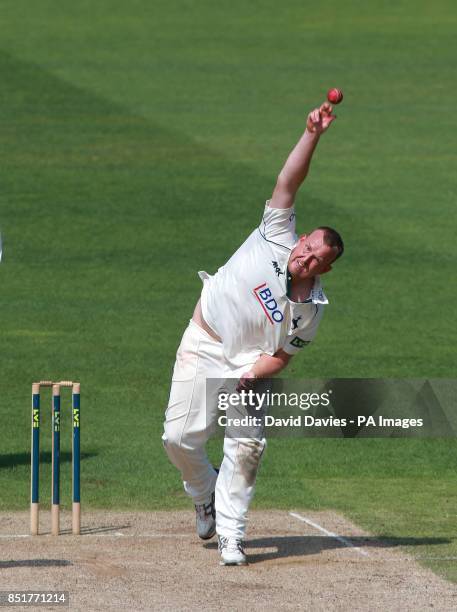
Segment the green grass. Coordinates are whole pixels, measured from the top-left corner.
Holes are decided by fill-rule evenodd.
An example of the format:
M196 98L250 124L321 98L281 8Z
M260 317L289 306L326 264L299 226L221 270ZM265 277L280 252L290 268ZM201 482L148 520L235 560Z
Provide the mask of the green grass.
M0 371L0 488L0 509L25 509L29 493L30 382L36 378L70 378L82 380L83 501L86 507L139 508L187 507L176 472L167 462L160 442L161 426L175 350L199 292L198 269L216 270L255 226L284 158L300 134L306 112L321 101L328 86L341 86L346 94L336 124L321 143L308 180L298 199L299 230L327 223L339 228L346 241L346 254L324 282L331 302L315 343L294 360L288 374L295 377L455 377L456 326L454 269L455 131L453 63L456 13L452 2L342 3L332 1L316 7L295 1L280 9L272 1L253 6L237 1L228 8L209 2L42 2L4 1L1 8L1 50L0 227L4 236L4 261L0 266L2 365ZM337 508L378 535L421 539L414 551L421 557L455 557L456 451L455 441L310 440L306 442L271 440L259 480L256 507ZM69 420L63 412L64 504L69 502ZM431 567L457 581L457 564L437 561ZM50 438L43 436L43 454L48 469ZM49 469L42 470L43 491L49 491ZM221 454L217 441L210 448L215 459Z

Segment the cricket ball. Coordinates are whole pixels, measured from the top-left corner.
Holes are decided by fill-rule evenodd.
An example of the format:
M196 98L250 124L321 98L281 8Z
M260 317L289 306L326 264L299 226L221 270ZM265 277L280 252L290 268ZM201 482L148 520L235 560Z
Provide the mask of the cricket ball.
M343 99L343 91L337 88L331 88L327 93L327 99L330 103L335 104L339 104Z

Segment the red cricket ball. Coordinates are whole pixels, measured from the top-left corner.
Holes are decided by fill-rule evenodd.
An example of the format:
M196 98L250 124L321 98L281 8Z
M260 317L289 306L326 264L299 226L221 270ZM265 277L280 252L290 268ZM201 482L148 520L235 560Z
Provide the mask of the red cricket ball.
M327 93L327 99L330 103L335 104L339 104L343 99L343 91L337 88L331 88Z

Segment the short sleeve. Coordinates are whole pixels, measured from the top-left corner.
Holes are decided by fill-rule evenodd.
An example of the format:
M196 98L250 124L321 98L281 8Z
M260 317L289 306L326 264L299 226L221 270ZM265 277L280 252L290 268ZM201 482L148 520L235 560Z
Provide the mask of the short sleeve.
M259 228L261 235L267 240L288 248L292 248L296 242L297 238L295 231L295 210L293 206L286 209L280 209L269 207L270 199L266 203L263 216Z
M319 309L319 314L314 318L312 323L308 327L286 337L282 350L291 355L295 355L312 341L316 335L323 312L323 309Z
M304 340L297 334L292 336L288 336L284 345L282 349L285 352L290 355L294 355L298 353L301 349L310 344L311 340Z

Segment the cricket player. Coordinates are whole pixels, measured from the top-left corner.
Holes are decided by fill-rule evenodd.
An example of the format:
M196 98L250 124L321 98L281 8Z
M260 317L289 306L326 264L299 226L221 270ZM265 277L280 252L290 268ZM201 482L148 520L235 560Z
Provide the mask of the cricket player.
M215 429L217 414L217 397L206 397L206 378L238 379L238 390L248 388L257 377L269 378L281 372L295 355L315 337L327 300L321 284L321 276L331 270L333 262L343 253L343 243L339 233L328 227L320 227L298 237L295 232L294 200L298 190L307 175L312 157L320 138L336 118L330 103L325 103L308 114L305 131L289 156L279 175L271 199L267 201L260 224L227 262L212 277L203 271L199 273L203 283L201 295L177 352L162 440L169 458L181 473L185 490L195 503L197 534L204 540L211 538L217 532L222 565L245 565L247 560L242 545L245 532L247 511L253 495L258 466L265 446L265 438L224 438L224 457L218 473L209 461L205 449L206 442Z

